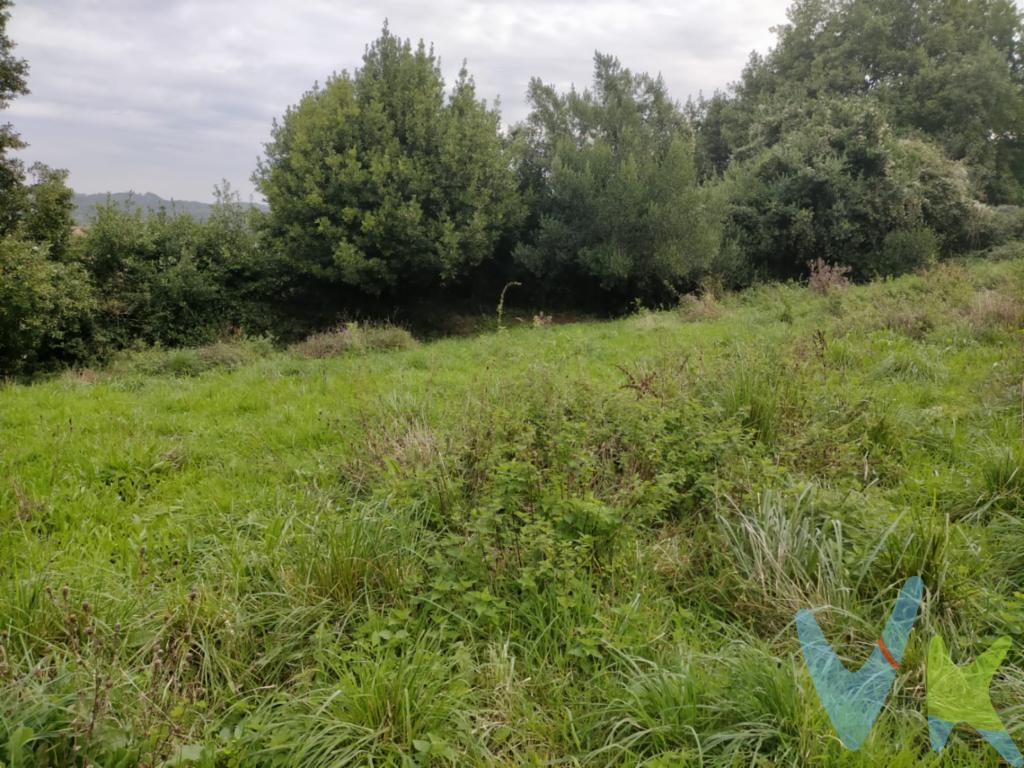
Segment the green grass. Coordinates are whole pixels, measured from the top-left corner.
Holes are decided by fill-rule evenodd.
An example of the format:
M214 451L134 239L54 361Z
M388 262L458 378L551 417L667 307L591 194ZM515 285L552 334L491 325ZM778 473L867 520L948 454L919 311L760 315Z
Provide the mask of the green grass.
M772 285L605 323L511 327L499 333L413 345L397 331L276 352L263 341L129 355L107 370L71 372L44 382L0 388L0 762L23 765L390 766L997 765L996 753L967 730L957 730L941 758L928 752L923 653L931 634L942 633L956 660L966 661L1002 633L1015 643L993 686L993 699L1012 736L1024 745L1024 340L1024 261L973 262L819 296L800 286ZM825 630L854 666L867 656L904 578L921 573L929 592L893 693L864 748L853 754L839 744L804 669L791 619L799 607L815 607Z

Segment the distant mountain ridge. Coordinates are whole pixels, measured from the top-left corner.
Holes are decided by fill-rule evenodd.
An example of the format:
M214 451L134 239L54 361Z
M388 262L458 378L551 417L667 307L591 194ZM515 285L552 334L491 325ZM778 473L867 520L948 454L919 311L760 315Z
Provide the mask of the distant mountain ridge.
M165 199L151 192L141 194L132 192L120 192L116 193L100 193L94 194L74 193L74 217L77 224L87 225L96 207L111 201L121 205L129 204L148 213L164 209L171 215L187 214L199 220L204 220L209 217L213 204L202 202ZM240 205L265 209L266 205L244 202Z

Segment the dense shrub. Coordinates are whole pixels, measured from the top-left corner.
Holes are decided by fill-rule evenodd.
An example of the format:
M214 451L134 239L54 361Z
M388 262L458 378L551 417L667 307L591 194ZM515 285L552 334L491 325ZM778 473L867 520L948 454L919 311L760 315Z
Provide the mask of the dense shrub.
M749 158L750 148L774 144L783 135L775 118L780 112L829 99L864 99L886 114L889 122L900 135L920 135L935 143L944 155L965 163L973 189L988 202L1020 202L1024 173L1020 135L1024 111L1024 90L1021 85L1022 18L1011 0L964 2L957 0L921 0L912 3L887 0L796 0L789 9L787 22L776 27L777 43L766 55L753 53L738 83L726 93L700 103L702 164L721 171L733 160Z
M1024 208L1014 205L990 206L979 206L979 217L985 228L985 238L988 245L998 246L1020 238L1024 233Z
M934 232L926 227L908 230L895 230L886 234L883 244L879 271L885 274L895 274L899 272L927 266L934 261L938 253L938 242Z
M434 50L394 37L386 26L354 73L343 72L309 91L275 126L253 179L271 206L268 215L246 209L224 188L208 221L110 204L99 208L82 238L72 237L72 196L66 172L35 164L27 176L21 161L3 152L22 145L9 126L0 128L0 235L5 237L4 370L20 372L143 346L206 348L229 333L266 334L296 344L295 354L318 357L356 349L401 347L411 341L403 330L348 327L308 336L350 317L400 317L437 327L492 309L505 286L519 286L513 299L532 303L525 316L547 302L583 311L622 311L637 305L680 305L681 317L708 317L718 310L712 294L690 295L707 286L737 287L764 279L810 278L811 287L824 292L844 281L912 271L968 249L989 248L992 258L1013 257L1024 228L1020 207L991 202L1019 201L1024 159L1015 139L1024 120L1020 72L1020 19L1005 0L961 7L946 0L927 0L912 11L883 0L797 0L772 52L752 58L734 89L678 107L661 78L629 71L612 56L596 54L592 87L562 92L534 77L527 93L533 111L505 137L497 111L479 99L465 67L447 90ZM4 33L7 3L0 0L0 106L25 91L26 63L12 57ZM929 324L912 312L884 325L916 337L928 332ZM935 53L947 38L958 59ZM955 125L936 121L946 114L959 116Z
M753 266L764 276L791 277L800 274L805 263L818 258L851 266L853 276L861 279L880 274L894 274L921 266L941 250L952 253L969 247L976 227L975 213L961 169L924 142L895 139L881 111L866 100L848 100L816 104L800 114L788 115L782 121L783 134L778 141L728 171L724 184L729 202L728 231Z
M930 229L935 237L935 254L958 253L984 245L995 237L995 228L986 215L983 206L973 199L968 167L963 163L951 161L937 144L918 139L901 138L892 141L893 174L902 191L901 200L906 209L910 228L919 230Z
M86 359L93 353L97 303L85 272L79 265L58 263L48 258L48 246L9 236L0 240L0 375L30 372L49 362L71 363Z
M114 349L129 346L136 341L174 345L195 345L211 341L229 327L244 327L247 331L260 332L268 330L270 317L260 315L261 297L254 281L261 275L255 234L245 219L250 215L229 198L222 198L208 221L200 222L187 215L172 215L165 211L146 216L140 210L111 203L98 207L84 237L75 243L75 256L88 268L101 297L100 313L105 342Z

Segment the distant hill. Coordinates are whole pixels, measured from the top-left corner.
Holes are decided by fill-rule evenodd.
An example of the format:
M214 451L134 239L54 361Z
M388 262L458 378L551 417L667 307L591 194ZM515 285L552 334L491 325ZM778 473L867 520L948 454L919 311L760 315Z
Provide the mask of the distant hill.
M128 203L147 212L155 212L163 208L173 215L188 214L199 220L204 220L209 217L213 204L195 201L168 200L150 192L142 194L129 192L91 194L75 193L74 198L75 210L74 214L76 223L82 225L87 224L96 206L106 203L108 199L121 205ZM266 209L265 205L253 203L243 203L243 205Z

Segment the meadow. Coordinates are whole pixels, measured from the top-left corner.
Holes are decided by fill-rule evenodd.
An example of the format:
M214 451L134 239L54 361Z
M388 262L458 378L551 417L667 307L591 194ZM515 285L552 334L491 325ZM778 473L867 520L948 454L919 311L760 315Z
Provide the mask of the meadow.
M236 339L201 348L127 353L104 370L76 370L0 389L0 759L5 765L396 766L998 765L997 754L968 729L956 731L941 757L929 752L924 696L924 655L928 638L938 633L961 664L1007 633L1014 643L990 690L997 710L1019 745L1024 738L1024 258L1007 248L1004 257L957 260L895 279L818 291L791 282L684 298L676 308L605 322L551 324L506 316L501 327L475 336L419 343L399 329L350 327L283 350L264 339ZM864 747L851 753L838 742L803 664L792 619L798 608L815 608L823 630L851 667L868 656L904 579L920 573L927 593L893 692Z

